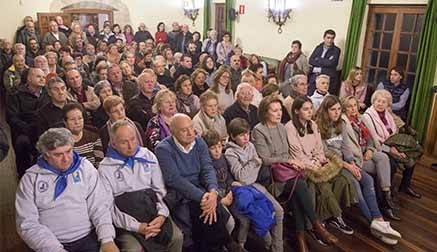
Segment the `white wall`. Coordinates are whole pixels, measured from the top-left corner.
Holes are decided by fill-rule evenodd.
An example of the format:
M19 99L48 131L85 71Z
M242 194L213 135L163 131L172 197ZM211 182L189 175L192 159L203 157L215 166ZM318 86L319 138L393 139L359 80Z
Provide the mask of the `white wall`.
M170 31L172 22L176 21L188 24L191 31L203 31L203 9L201 9L194 26L192 26L192 21L184 16L183 7L183 0L164 1L164 0L157 1L141 0L143 1L125 0L104 0L104 4L116 3L120 6L124 6L128 12L128 23L132 24L135 30L140 22L144 22L151 33L155 34L157 22L164 21ZM2 13L2 22L0 25L0 38L12 39L17 28L22 25L22 21L25 15L32 15L36 21L36 12L59 12L61 8L72 3L82 2L79 0L14 0L14 1L0 0L0 9L7 10ZM114 22L125 26L126 17L114 12Z
M303 52L309 55L315 46L322 41L323 31L332 27L337 33L336 44L343 50L347 32L352 0L337 1L323 0L292 0L294 6L291 18L283 27L283 33L278 35L276 24L267 21L267 8L268 0L236 0L236 10L240 4L245 5L245 14L238 17L235 23L235 36L236 42L242 45L246 53L255 53L265 56L280 59L288 52L292 40L299 39L303 44ZM153 34L159 21L165 22L170 30L171 22L177 21L189 24L192 31L196 30L201 32L203 28L203 11L202 8L193 28L190 20L184 16L182 8L183 0L160 1L144 0L140 1L128 0L105 0L104 3L118 2L119 5L124 5L128 12L129 21L135 29L139 22L145 22L149 30ZM16 0L12 1L0 0L0 9L7 10L2 13L2 22L0 26L0 38L12 39L17 27L21 26L23 17L30 14L36 19L36 12L57 12L64 6L82 0ZM428 0L369 0L369 4L426 4ZM364 23L357 63L361 63L362 52L367 16L365 16ZM114 13L114 21L123 25L118 19L126 19ZM224 0L212 0L212 3L224 3ZM437 75L434 83L437 84Z
M328 29L334 29L337 34L335 42L340 48L344 47L352 2L351 0L344 1L312 0L293 0L293 9L291 15L291 19L282 27L283 31L281 35L277 32L278 26L272 22L268 22L267 13L267 9L268 1L236 0L236 9L241 4L245 5L246 14L239 16L235 24L235 35L238 43L241 43L245 52L250 53L255 52L261 55L281 59L289 52L291 41L298 39L303 43L303 51L307 56L311 53L315 46L322 42L323 32Z

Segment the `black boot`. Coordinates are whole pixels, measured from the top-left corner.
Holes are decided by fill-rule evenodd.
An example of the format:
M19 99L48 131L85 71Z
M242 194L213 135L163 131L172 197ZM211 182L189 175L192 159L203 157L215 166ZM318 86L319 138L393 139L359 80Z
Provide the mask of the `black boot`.
M394 213L393 209L388 208L384 208L383 207L382 212L384 216L385 217L392 220L399 221L402 219Z
M385 208L393 209L398 210L400 209L394 204L392 196L391 191L383 191L383 204Z

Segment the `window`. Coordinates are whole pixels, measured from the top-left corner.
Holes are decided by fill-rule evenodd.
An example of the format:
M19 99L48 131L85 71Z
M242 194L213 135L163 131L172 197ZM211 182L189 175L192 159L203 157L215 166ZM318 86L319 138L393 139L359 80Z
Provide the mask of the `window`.
M406 77L406 83L412 85L414 82L416 67L416 58L420 35L424 19L424 14L426 6L386 6L374 5L369 8L368 22L366 34L365 45L363 53L363 65L367 71L365 78L368 83L376 85L380 82L387 79L389 68L396 66L402 66L405 71Z

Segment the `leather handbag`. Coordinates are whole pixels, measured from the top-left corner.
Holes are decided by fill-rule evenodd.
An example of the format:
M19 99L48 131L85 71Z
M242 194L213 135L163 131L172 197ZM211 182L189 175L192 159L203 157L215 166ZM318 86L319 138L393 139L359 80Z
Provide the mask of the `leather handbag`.
M288 181L292 179L294 179L290 192L286 200L288 202L291 198L295 189L297 181L298 181L299 177L304 177L305 175L304 171L302 170L298 170L292 165L288 163L272 163L271 168L272 178L274 182L278 182L283 183Z
M274 163L271 165L272 175L275 182L287 182L288 180L303 176L304 176L304 171L300 171L296 169L295 168L294 166L288 163Z

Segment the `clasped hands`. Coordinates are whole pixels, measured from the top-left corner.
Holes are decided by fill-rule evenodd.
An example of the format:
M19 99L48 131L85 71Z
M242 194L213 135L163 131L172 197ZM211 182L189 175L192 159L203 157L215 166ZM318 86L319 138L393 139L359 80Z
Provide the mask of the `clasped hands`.
M353 162L352 163L344 165L344 166L359 182L361 179L361 168L358 166Z
M217 221L217 214L216 210L217 206L217 193L214 189L212 191L204 193L201 200L200 205L202 212L202 213L199 218L203 218L203 222L206 224L207 222L210 226L211 225Z
M160 215L148 223L141 223L139 228L138 233L143 234L146 240L152 237L153 237L157 236L160 232L161 230L161 226L164 224L166 217Z

